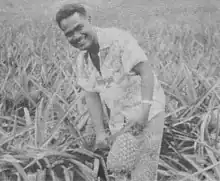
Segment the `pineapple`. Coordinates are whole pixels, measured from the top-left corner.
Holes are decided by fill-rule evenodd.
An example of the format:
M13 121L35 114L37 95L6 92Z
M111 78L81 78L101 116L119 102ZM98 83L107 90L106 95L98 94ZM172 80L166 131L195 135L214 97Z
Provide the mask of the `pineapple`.
M131 172L131 175L132 181L155 181L157 176L157 172L156 174L157 168L157 163L154 162L156 161L149 161L150 159L146 153L145 155L143 155L141 163L139 163L137 164L135 169Z
M137 156L139 152L139 144L140 142L130 133L125 133L121 135L120 135L113 144L111 149L108 155L107 160L107 165L108 169L115 172L128 171L128 172L132 170L134 167Z

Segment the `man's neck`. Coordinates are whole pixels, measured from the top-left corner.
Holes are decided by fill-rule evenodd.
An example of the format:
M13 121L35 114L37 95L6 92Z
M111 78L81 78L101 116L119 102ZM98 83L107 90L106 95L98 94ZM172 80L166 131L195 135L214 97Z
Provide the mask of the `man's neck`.
M88 50L89 54L98 54L99 52L100 47L98 42L97 42L93 43L93 44Z
M97 36L98 30L99 29L95 26L93 26L94 36L95 36L95 40L90 48L87 50L89 54L94 54L94 55L99 53L100 47L98 39L98 34Z
M100 59L98 54L99 52L99 45L98 43L93 45L92 44L91 49L88 50L88 52L90 56L91 60L93 64L96 68L100 74L101 76L102 74L101 75L100 64Z

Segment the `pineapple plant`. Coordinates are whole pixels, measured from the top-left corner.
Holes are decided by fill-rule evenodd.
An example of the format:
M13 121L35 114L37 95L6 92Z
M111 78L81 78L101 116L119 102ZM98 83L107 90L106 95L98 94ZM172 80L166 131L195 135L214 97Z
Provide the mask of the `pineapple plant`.
M43 35L38 36L38 32L34 32L34 27L23 27L23 30L14 28L5 36L5 40L2 44L1 55L6 61L1 63L1 84L2 82L0 105L0 180L16 181L20 180L41 181L52 181L56 180L60 181L77 180L84 180L95 181L99 176L100 168L103 173L99 178L108 180L105 163L100 155L94 153L86 149L94 143L94 137L84 135L83 129L88 118L88 114L82 102L83 97L83 93L78 91L71 76L71 72L63 67L62 62L56 60L58 55L49 55L49 50L57 53L61 56L55 48L58 42L51 39L49 34L55 32L51 28L49 33L45 31ZM14 61L14 67L10 68L11 64L4 65L7 60ZM17 42L14 48L6 49L11 46L11 42ZM38 62L40 59L47 62ZM7 50L9 55L5 57L2 55L7 55ZM25 34L23 31L29 31ZM26 50L25 54L22 50Z
M20 18L24 26L19 26L19 22L15 22L19 27L11 26L5 22L1 22L0 49L0 79L1 83L0 100L0 180L12 181L25 180L43 180L45 169L46 181L55 180L70 181L75 174L75 180L89 180L89 176L96 172L99 165L95 158L96 156L104 166L104 161L92 152L87 152L81 157L78 152L82 152L86 141L89 145L93 145L94 136L86 138L78 128L83 127L82 123L86 120L84 110L79 110L77 106L69 107L71 103L77 105L79 93L75 84L74 63L77 52L72 50L57 29L45 17L42 22L41 18L31 21ZM158 181L172 180L189 181L193 180L208 181L215 181L220 180L219 165L219 94L219 24L215 20L218 16L210 18L216 11L216 7L204 7L200 6L198 10L213 11L207 16L201 15L196 23L181 21L184 16L178 16L178 23L172 24L170 16L167 25L163 23L150 26L142 21L146 16L147 8L141 11L141 6L137 7L133 6L136 16L124 6L119 9L109 11L105 9L100 17L100 10L97 14L97 23L102 26L107 26L113 23L131 30L145 49L147 55L154 60L153 63L158 71L158 75L167 96L166 113L167 111L166 121L158 171ZM133 166L136 147L136 139L127 133L128 140L122 136L113 146L109 154L107 161L109 168L132 170ZM143 181L143 176L137 171L130 176L134 180ZM191 10L187 10L187 20L194 20L197 12L193 8L193 15L189 15ZM53 117L49 107L55 107L57 118ZM130 148L132 144L133 151L125 152L125 147ZM70 124L65 127L65 121L67 116ZM59 83L63 85L62 92L59 88ZM122 165L117 159L121 155ZM145 173L153 172L150 168ZM118 18L123 14L124 19ZM105 175L109 175L105 168ZM15 20L20 20L18 15ZM90 179L96 179L96 175ZM116 151L119 147L121 152ZM128 144L123 146L122 142ZM81 158L78 161L75 157ZM144 18L140 18L139 13ZM134 134L139 133L134 130ZM125 180L122 176L121 180Z

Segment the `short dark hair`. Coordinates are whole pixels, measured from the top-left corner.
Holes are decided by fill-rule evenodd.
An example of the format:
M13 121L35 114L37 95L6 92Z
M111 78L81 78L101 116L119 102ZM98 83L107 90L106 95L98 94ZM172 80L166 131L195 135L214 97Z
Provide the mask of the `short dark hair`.
M77 3L73 3L71 4L66 4L62 6L56 14L56 21L59 27L61 28L61 21L76 13L78 13L82 16L86 17L87 16L87 12L85 8L82 4Z

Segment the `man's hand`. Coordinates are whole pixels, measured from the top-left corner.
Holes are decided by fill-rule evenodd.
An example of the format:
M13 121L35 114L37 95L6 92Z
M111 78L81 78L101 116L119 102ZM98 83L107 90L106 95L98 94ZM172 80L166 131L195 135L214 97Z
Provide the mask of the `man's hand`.
M100 145L97 147L103 147L103 145L107 144L106 141L106 137L107 139L108 135L105 130L104 125L104 121L103 123L104 117L104 113L102 104L99 93L94 92L87 92L86 95L86 101L89 112L91 116L92 122L95 128L96 134L96 145Z
M147 118L148 120L148 118L144 112L142 113L137 115L136 119L134 120L132 120L131 125L130 129L129 127L129 132L133 133L131 134L135 136L136 136L143 132L143 131L147 125L148 121Z

